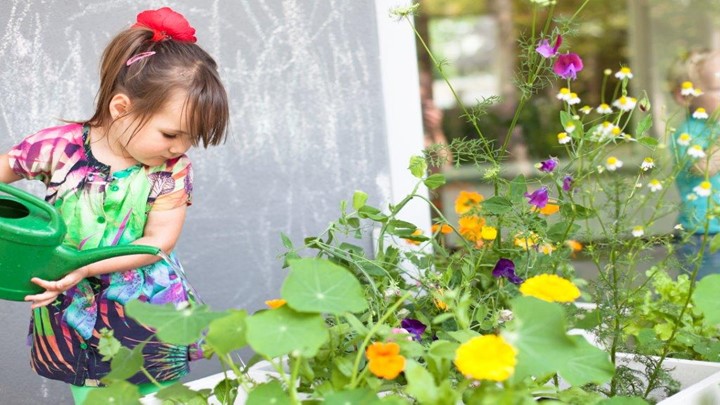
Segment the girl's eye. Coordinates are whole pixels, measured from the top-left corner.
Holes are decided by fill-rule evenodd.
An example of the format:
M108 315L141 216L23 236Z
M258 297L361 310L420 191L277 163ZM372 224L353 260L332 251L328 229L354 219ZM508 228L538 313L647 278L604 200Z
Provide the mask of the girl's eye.
M164 133L162 133L163 137L170 139L172 139L176 138L176 135Z

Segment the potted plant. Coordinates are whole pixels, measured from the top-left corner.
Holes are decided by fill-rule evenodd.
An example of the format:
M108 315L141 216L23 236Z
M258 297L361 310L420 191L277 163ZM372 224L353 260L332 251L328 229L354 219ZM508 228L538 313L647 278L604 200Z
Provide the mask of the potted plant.
M269 309L250 314L242 310L212 311L204 305L177 309L133 301L125 307L130 316L156 329L158 338L174 344L190 344L204 334L206 354L217 358L227 372L195 384L167 386L155 395L158 400L185 403L278 403L459 404L532 403L549 398L563 403L601 404L642 403L659 391L673 392L675 385L665 361L684 344L688 333L717 330L719 312L713 297L720 288L720 275L694 282L694 274L673 284L674 294L665 294L668 282L664 273L673 259L669 252L642 278L636 266L653 255L658 244L672 246L670 236L646 233L658 219L676 209L663 198L678 169L667 163L662 182L657 177L667 159L661 141L647 134L652 122L648 99L630 95L631 70L627 67L606 73L602 94L613 94L597 108L586 107L572 90L573 79L582 69L582 57L559 48L579 15L553 24L551 1L530 1L547 22L534 25L521 52L524 67L518 78L521 98L507 134L512 133L517 118L536 91L560 79L564 82L557 94L563 131L557 137L568 158L549 157L537 163L538 177L503 176L508 143L500 145L487 140L477 122L488 103L462 109L479 136L429 148L424 156L413 157L408 166L418 183L401 202L380 209L369 204L370 196L360 191L340 204L340 216L321 233L298 245L284 235L286 278L277 300L268 301ZM493 195L462 191L454 203L458 221L449 220L420 190L441 188L446 177L428 171L428 165L440 165L450 153L459 160L475 162ZM142 370L142 344L131 350L120 346L107 330L100 347L112 361L113 371L104 380L108 388L93 394L97 399L137 403L140 394L125 379ZM425 200L436 220L430 235L403 219L403 210L409 201ZM576 277L572 259L581 249L599 274L592 283ZM232 352L248 346L257 354L247 365L237 362ZM367 252L350 241L375 235L375 252ZM587 329L597 337L596 345L568 330ZM416 6L395 9L397 18L409 21ZM589 312L572 304L581 297L596 304ZM715 347L711 338L705 347L689 345L697 353L711 353ZM665 319L659 331L647 324L647 319ZM628 150L643 157L631 167ZM430 55L441 74L443 66Z

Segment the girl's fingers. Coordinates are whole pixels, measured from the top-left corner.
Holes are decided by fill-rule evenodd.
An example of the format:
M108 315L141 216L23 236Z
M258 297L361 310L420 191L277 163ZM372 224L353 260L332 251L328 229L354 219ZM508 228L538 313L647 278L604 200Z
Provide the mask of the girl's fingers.
M56 291L62 291L60 292L64 291L61 289L62 285L60 282L56 281L47 281L36 277L31 279L31 282L45 289L45 290Z

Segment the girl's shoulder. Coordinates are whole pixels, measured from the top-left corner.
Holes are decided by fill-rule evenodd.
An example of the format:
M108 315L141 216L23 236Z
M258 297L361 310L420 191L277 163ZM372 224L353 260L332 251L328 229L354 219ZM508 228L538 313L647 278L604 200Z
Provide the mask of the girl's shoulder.
M179 157L167 160L164 164L147 168L147 173L166 172L177 172L191 167L192 165L190 158L186 155L181 155Z
M78 143L82 143L83 133L83 125L78 123L65 124L65 125L43 128L30 136L36 140L57 139L63 139L69 142Z

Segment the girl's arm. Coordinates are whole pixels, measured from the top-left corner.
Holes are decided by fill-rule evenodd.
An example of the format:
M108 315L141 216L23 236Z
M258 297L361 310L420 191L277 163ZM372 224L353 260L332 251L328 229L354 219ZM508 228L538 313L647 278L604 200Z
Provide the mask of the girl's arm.
M120 272L144 266L158 261L161 257L150 255L139 254L139 255L122 256L107 259L84 266L70 273L58 281L50 281L34 278L30 280L47 291L39 294L26 296L24 301L32 301L32 309L50 304L61 294L77 284L84 278L115 272ZM169 210L150 211L145 227L143 236L132 244L153 246L159 248L164 252L168 254L173 250L180 235L185 218L187 206L183 206Z
M9 163L8 154L4 154L0 156L0 182L5 183L11 183L18 180L22 178L22 177L16 174L11 168Z

